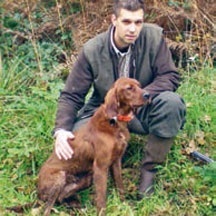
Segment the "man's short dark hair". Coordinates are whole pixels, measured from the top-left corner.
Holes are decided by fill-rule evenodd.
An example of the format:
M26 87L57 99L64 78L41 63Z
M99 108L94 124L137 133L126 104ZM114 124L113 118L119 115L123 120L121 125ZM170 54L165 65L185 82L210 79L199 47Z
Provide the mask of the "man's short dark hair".
M120 9L125 9L131 11L136 11L140 9L143 9L144 12L144 0L114 0L113 11L116 16L119 16Z

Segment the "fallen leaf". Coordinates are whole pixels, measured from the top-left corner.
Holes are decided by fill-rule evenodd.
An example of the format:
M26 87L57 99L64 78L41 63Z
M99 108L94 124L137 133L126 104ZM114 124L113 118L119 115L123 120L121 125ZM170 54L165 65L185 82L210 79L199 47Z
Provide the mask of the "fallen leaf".
M203 137L201 137L197 139L198 144L200 145L204 145L205 143L205 141Z
M31 214L32 216L36 216L40 215L41 211L42 208L40 207L36 208L34 208L31 210Z
M188 146L185 151L186 151L186 152L189 156L191 153L191 152L195 151L196 147L195 142L194 140L191 140L188 145Z
M198 131L198 133L197 131L195 135L197 143L200 145L204 145L205 143L205 133L202 131Z
M187 108L192 107L193 104L191 102L187 102L186 105Z
M211 117L209 115L205 115L203 118L204 122L208 123L211 122Z

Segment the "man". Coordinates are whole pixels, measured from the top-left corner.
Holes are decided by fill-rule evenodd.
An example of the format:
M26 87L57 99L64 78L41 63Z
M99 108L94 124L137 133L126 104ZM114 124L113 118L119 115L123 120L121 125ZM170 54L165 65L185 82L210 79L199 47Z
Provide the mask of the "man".
M161 27L151 24L144 24L144 4L142 0L114 0L114 12L111 19L112 23L108 31L103 33L88 41L84 46L66 82L65 88L61 93L59 100L54 133L55 141L55 151L59 159L66 160L73 156L73 151L67 143L67 138L76 139L71 131L75 130L83 124L87 122L97 108L103 102L105 94L117 78L123 76L129 77L137 79L150 95L151 103L139 109L136 116L128 125L130 131L139 134L148 134L144 160L142 163L139 190L139 194L141 198L152 193L156 170L156 166L164 161L176 135L183 125L185 120L185 106L183 101L174 91L178 88L180 78L173 63L170 52L164 40ZM85 105L85 97L92 86L94 91Z

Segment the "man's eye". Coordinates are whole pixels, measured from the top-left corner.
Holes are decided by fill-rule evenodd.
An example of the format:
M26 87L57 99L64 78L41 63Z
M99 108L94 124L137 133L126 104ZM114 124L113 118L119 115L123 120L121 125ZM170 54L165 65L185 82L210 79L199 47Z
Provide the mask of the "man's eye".
M140 25L144 22L141 21L136 21L136 25Z
M130 21L128 20L124 20L123 23L127 25L131 24L130 23Z

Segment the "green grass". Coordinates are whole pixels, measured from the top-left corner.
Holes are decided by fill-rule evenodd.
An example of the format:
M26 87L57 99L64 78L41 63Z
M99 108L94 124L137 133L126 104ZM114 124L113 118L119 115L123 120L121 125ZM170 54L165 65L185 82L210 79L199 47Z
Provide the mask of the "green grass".
M38 172L42 164L53 149L53 141L51 134L54 124L58 95L63 86L63 82L55 68L58 63L58 57L63 49L58 42L49 40L37 42L34 47L30 40L20 45L13 42L11 35L0 31L1 47L0 58L0 160L0 215L12 216L17 214L6 210L7 207L25 204L37 200L36 186ZM216 215L216 163L205 165L193 160L187 153L187 149L192 147L216 160L216 86L216 69L207 67L197 71L192 70L184 71L182 84L178 91L185 99L187 106L187 122L184 128L177 137L164 165L160 167L157 177L155 194L151 197L140 201L136 199L137 187L139 179L139 168L143 153L143 149L146 138L133 134L123 161L123 175L126 193L126 200L121 203L111 180L109 182L107 201L107 216L114 216L184 216L211 216ZM74 215L86 216L95 215L95 208L93 204L93 188L79 192L82 208L73 210ZM55 212L51 215L70 215L70 210L63 206L55 206ZM23 215L39 215L38 209L27 209ZM30 30L29 22L24 21L22 28ZM18 21L14 28L21 28ZM7 17L3 17L5 22L9 22Z
M180 132L164 165L160 167L156 184L156 193L150 198L139 201L136 200L136 187L138 183L139 171L139 165L142 158L145 137L133 135L123 162L124 167L123 172L126 191L126 200L122 203L119 199L111 180L109 183L107 209L107 215L113 216L122 215L134 215L138 216L149 215L188 215L192 216L203 215L211 216L215 215L216 209L216 167L215 163L210 164L205 166L191 159L184 151L192 140L198 150L216 159L215 141L216 141L215 133L216 129L215 103L216 99L215 92L215 69L204 68L203 70L184 74L184 78L181 86L178 91L185 99L188 108L187 117L187 122L183 131ZM4 75L1 77L0 112L0 131L1 149L0 158L1 162L0 167L0 215L15 215L15 213L6 211L6 207L32 202L37 199L36 190L36 186L38 170L53 148L51 133L54 123L58 94L64 83L59 79L45 81L41 78L37 78L36 82L32 82L31 71L27 70L27 66L21 71L16 70L20 67L21 62L17 61L16 66L12 64L0 72ZM75 210L76 215L95 215L95 209L93 203L92 188L79 193L82 204L82 209ZM69 210L62 206L55 206L56 210L55 216L60 213L64 215L69 215ZM33 215L32 210L27 210L24 215ZM199 134L202 134L202 143L200 140ZM24 79L25 76L30 79ZM16 79L15 76L20 77Z

